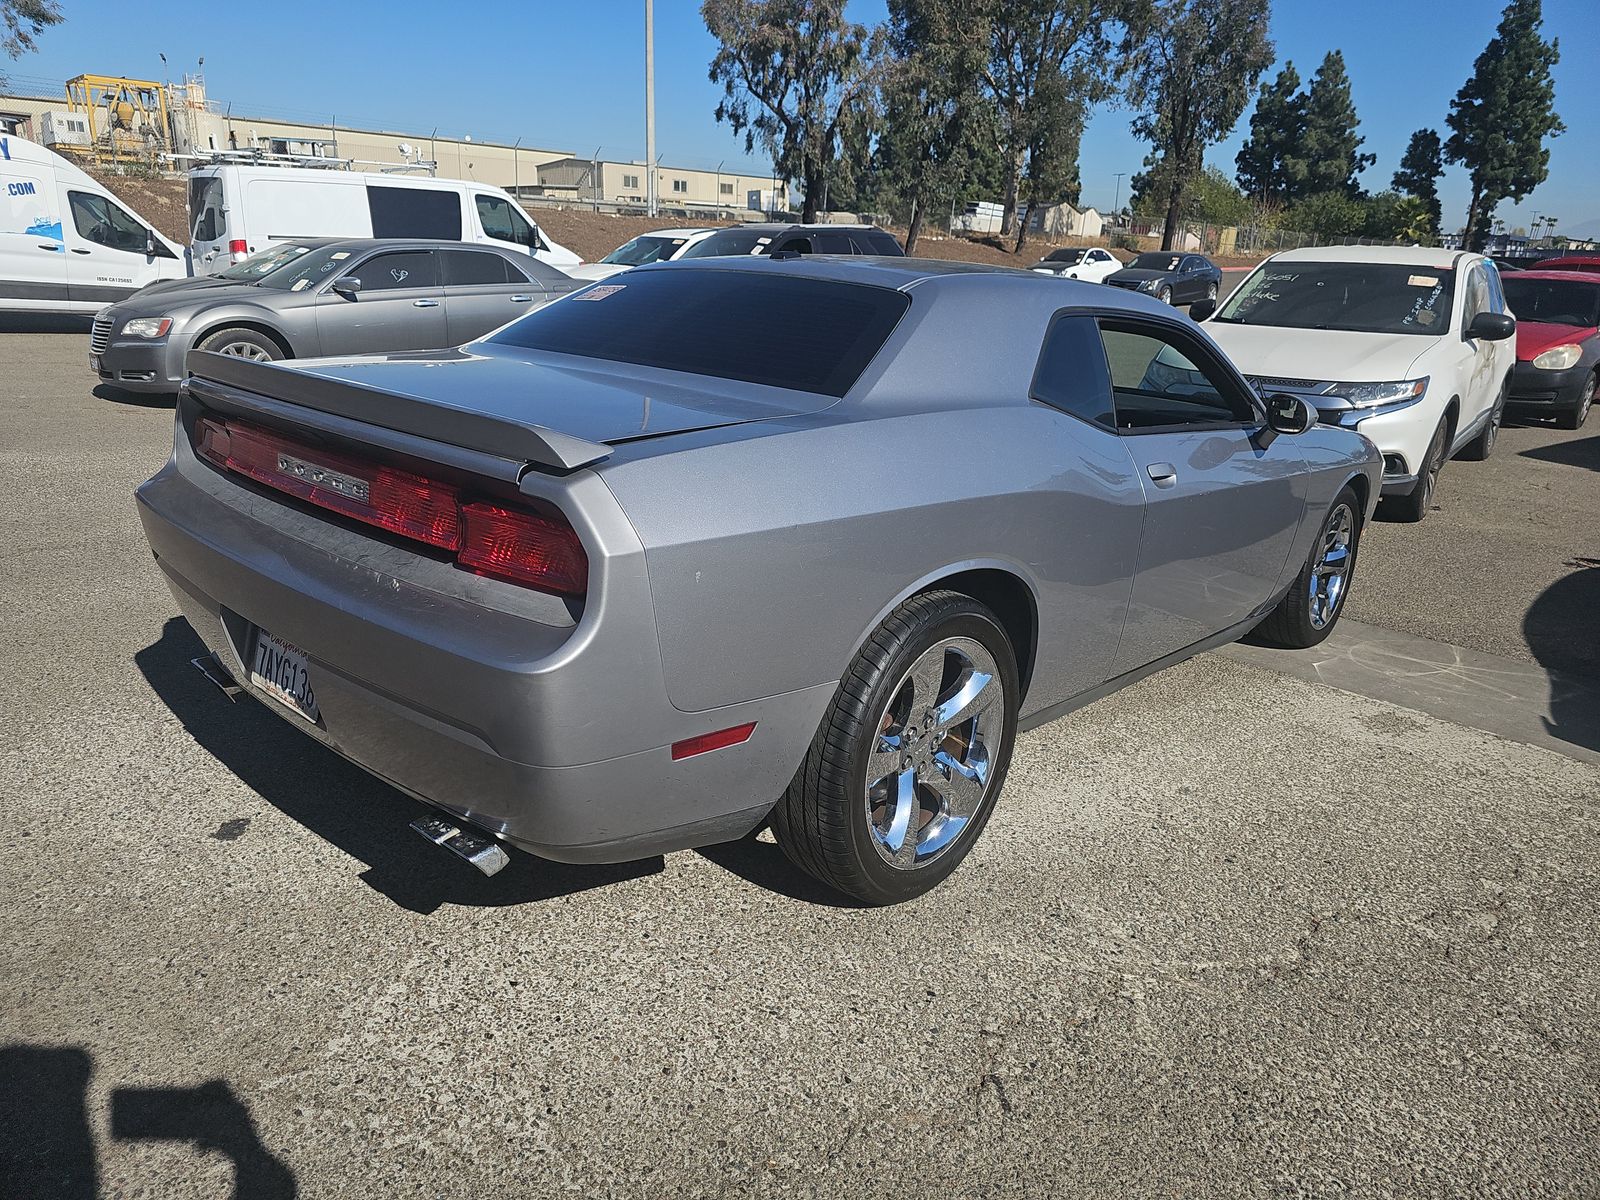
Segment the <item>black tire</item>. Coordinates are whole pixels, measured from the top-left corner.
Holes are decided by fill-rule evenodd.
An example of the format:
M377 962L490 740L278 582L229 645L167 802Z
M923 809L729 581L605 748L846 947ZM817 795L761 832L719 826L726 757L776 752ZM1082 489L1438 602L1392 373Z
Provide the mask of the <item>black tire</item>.
M1469 461L1486 461L1490 456L1503 423L1505 408L1509 393L1509 379L1503 385L1490 412L1489 419L1483 430L1460 452L1459 457Z
M1567 430L1576 430L1582 427L1589 413L1596 393L1597 375L1592 373L1586 382L1578 404L1572 408L1558 412L1555 419L1556 427Z
M1347 485L1338 493L1330 507L1306 561L1290 589L1272 612L1253 632L1251 640L1286 649L1305 649L1319 644L1331 634L1342 614L1355 573L1363 524L1361 506L1354 490ZM1325 608L1313 603L1312 581L1321 566L1324 553L1329 546L1332 532L1341 519L1350 522L1341 586L1330 607Z
M242 327L226 327L209 335L198 345L197 349L262 361L277 361L286 357L284 350L274 339L258 331Z
M1015 739L1019 686L1014 651L1005 630L986 607L964 594L940 589L908 599L878 627L849 666L797 774L771 816L776 841L793 863L817 879L864 904L883 905L911 899L933 888L955 870L980 835L1003 787ZM942 642L952 639L975 642L992 657L1001 693L984 719L999 719L998 741L983 740L988 749L987 774L975 809L956 835L924 863L898 867L890 864L874 829L868 778L868 754L884 751L879 732L887 727L913 667ZM925 814L926 798L912 805L920 825L910 831L912 860L919 853L919 834L931 832L941 813Z
M1414 523L1422 520L1431 508L1439 475L1442 470L1447 453L1450 434L1448 415L1442 417L1418 471L1417 481L1411 493L1405 496L1390 496L1384 503L1385 514L1400 522Z

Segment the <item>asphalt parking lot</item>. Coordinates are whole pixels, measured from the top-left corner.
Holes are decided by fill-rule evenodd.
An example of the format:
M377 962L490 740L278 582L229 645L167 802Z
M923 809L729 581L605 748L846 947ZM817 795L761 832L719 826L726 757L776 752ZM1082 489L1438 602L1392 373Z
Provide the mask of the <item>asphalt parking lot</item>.
M324 751L254 703L225 704L187 664L200 645L175 613L140 537L130 492L168 453L171 409L91 396L82 334L0 334L0 467L7 482L1 563L0 920L0 1194L30 1196L469 1196L1295 1195L1576 1196L1600 1193L1599 746L1500 737L1435 711L1326 687L1244 658L1213 654L1161 674L1022 739L1003 804L965 866L932 896L890 911L840 908L761 840L616 867L568 868L525 858L486 881L404 828L422 808ZM1512 428L1488 464L1453 463L1427 522L1369 530L1350 613L1363 622L1493 654L1509 668L1597 674L1593 628L1600 432Z

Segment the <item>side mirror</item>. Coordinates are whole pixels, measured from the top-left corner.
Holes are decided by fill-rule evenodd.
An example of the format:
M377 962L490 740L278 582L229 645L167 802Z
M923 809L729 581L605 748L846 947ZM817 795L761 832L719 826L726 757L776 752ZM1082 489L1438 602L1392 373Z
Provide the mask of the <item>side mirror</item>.
M354 300L361 289L361 282L359 278L346 276L335 280L331 286L335 293L349 300Z
M1473 319L1465 333L1466 338L1493 341L1505 340L1515 335L1516 328L1516 320L1508 314L1488 312L1481 312Z
M1209 298L1205 298L1190 305L1189 310L1189 317L1196 322L1203 321L1215 313L1218 307L1216 301Z
M152 231L147 230L145 253L147 257L155 257L159 253L158 244Z
M1318 423L1317 410L1305 399L1284 393L1271 393L1264 398L1268 427L1278 433L1293 435L1306 432Z

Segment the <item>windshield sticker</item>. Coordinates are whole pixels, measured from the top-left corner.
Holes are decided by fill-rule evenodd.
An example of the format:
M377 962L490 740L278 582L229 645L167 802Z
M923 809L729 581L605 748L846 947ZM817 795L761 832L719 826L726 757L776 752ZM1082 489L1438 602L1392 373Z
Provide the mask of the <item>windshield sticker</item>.
M335 261L331 260L321 265L320 272L325 273L335 268L337 264Z
M1407 286L1418 287L1425 287L1436 288L1440 282L1437 276L1411 275L1407 281Z
M290 289L292 291L299 291L304 289L310 285L311 280L307 278L303 278L296 281Z
M391 268L389 272L394 281L397 283L403 282L410 274L409 270L398 268Z
M570 298L576 301L597 301L602 300L613 294L624 290L626 285L616 284L594 286Z
M330 255L330 260L336 262L348 258L352 252L336 252ZM303 253L306 251L302 249L298 253Z
M1437 315L1434 310L1443 289L1439 281L1434 279L1431 292L1424 296L1419 297L1413 303L1411 311L1403 320L1402 324L1414 324L1430 326L1436 321Z

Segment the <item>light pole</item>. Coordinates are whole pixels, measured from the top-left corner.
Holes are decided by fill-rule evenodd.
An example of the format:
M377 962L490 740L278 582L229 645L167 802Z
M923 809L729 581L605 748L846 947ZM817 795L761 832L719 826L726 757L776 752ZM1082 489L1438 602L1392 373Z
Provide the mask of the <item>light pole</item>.
M645 37L646 45L645 68L646 110L646 183L648 216L657 216L658 194L658 184L655 167L655 122L653 24L653 0L645 0Z
M1115 184L1114 200L1111 213L1113 220L1113 224L1118 224L1117 216L1120 206L1120 180L1128 174L1124 172L1114 174Z

